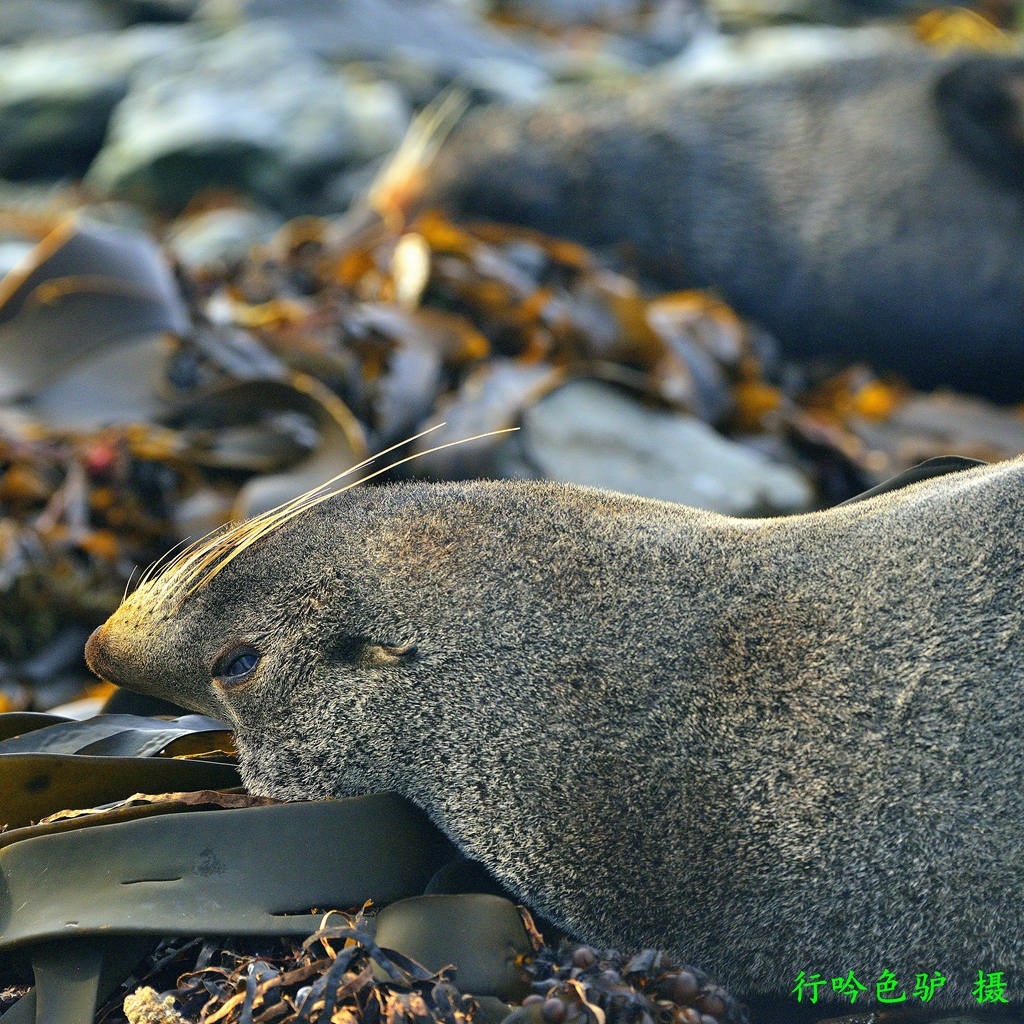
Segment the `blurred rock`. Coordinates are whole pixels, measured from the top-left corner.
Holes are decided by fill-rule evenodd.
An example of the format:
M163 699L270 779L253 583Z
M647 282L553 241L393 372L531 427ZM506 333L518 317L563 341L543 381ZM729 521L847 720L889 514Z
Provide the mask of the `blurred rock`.
M622 245L652 277L672 286L714 286L739 313L763 323L780 341L784 355L856 358L905 375L917 386L949 385L1002 400L1024 400L1024 263L1010 255L1024 250L1023 60L985 55L939 55L886 31L862 30L799 32L789 29L757 46L724 50L622 88L561 89L533 109L489 109L469 118L441 152L429 200L468 214L525 224L595 245Z
M872 451L884 453L889 459L886 471L952 452L986 461L998 461L1015 457L1024 451L1024 418L1020 411L997 407L985 401L944 392L915 394L900 404L891 417L881 422L873 422L864 418L851 418L848 427Z
M513 20L539 24L553 28L564 28L576 25L607 26L623 26L635 20L649 5L642 0L495 0L490 6L493 13Z
M127 344L167 332L184 333L189 327L191 318L159 249L147 235L78 217L56 224L21 261L19 274L3 282L3 302L0 308L0 399L31 399L82 369L85 375L64 396L53 400L53 414L87 418L116 416L118 387L140 386L141 367L115 353Z
M720 34L709 40L693 54L685 54L664 68L664 81L696 87L703 83L708 87L723 89L749 81L769 81L776 90L786 89L798 95L801 87L790 80L805 74L823 71L838 63L891 56L895 62L916 55L927 57L931 52L918 44L903 25L877 23L857 28L844 28L831 25L786 25L752 30L734 35Z
M83 204L82 198L70 180L29 181L12 181L0 179L0 209L10 213L59 217Z
M0 280L19 263L27 257L34 247L34 242L15 239L0 239Z
M122 16L133 23L144 22L179 22L188 20L198 9L200 0L106 0L107 6L116 8Z
M142 202L173 208L181 207L201 189L219 185L236 187L279 207L302 204L333 171L377 157L397 145L408 123L408 111L399 91L387 82L362 82L300 49L285 33L267 26L253 26L177 49L148 64L135 78L130 93L116 110L105 145L88 173L88 180L101 190L121 193Z
M740 28L777 22L801 21L840 24L872 17L889 16L909 17L940 5L929 0L706 0L707 5L725 28Z
M645 66L657 63L679 53L712 28L713 20L704 9L703 0L540 0L494 0L487 6L491 14L511 23L518 33L530 28L544 33L549 40L555 33L559 46L551 48L562 78L572 67L573 50L580 50L574 67L580 77L594 77L595 69L587 65L616 57L626 65Z
M165 241L180 262L192 273L205 268L223 268L238 262L246 256L253 245L267 243L283 222L281 218L267 211L231 207L213 209L177 222Z
M140 65L170 51L188 37L188 28L150 25L120 32L99 33L51 41L32 41L5 51L0 62L0 175L15 177L77 175L83 173L101 146L113 108L126 93L131 73Z
M462 8L442 0L204 0L199 16L216 25L236 25L242 22L270 23L289 35L300 47L336 62L370 61L393 65L408 63L433 71L443 82L455 79L489 94L518 99L534 98L547 80L540 52L493 29Z
M521 432L512 436L497 453L497 469L502 476L539 477L638 494L738 516L766 515L804 511L810 507L814 496L807 481L794 469L773 463L756 451L728 441L694 417L646 408L616 389L599 382L578 379L556 389L523 413Z
M469 444L458 443L463 439L491 432L513 429L524 409L565 380L564 371L545 363L524 363L514 360L497 358L469 373L456 393L442 397L434 415L420 425L420 430L429 427L429 431L411 446L418 456L410 469L416 474L438 479L458 480L479 477L509 476L530 478L537 475L532 469L522 466L513 451L505 450L499 467L497 456L509 445L507 435L486 437Z
M85 34L120 29L125 23L114 7L95 0L3 0L3 15L0 19L0 45L18 43L31 39L48 40L77 37Z
M95 430L112 423L138 423L155 421L170 404L161 398L167 346L162 336L131 338L122 344L116 344L84 360L61 367L53 379L40 387L25 406L40 421L55 429L80 430Z

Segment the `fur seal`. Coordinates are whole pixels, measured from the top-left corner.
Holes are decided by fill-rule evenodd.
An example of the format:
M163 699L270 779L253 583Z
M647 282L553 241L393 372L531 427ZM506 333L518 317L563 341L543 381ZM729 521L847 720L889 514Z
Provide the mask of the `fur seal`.
M441 149L431 175L429 200L460 213L519 223L595 245L617 246L666 286L713 286L740 312L766 325L792 357L832 355L903 373L917 386L943 384L1010 402L1024 399L1024 265L1012 255L1024 250L1024 61L1018 57L949 55L851 31L833 34L827 47L783 43L701 62L619 87L561 88L531 107L487 108L468 118Z
M969 1004L980 970L1002 973L1010 998L1020 998L1024 950L1024 708L1015 690L1024 675L1024 457L931 478L825 511L769 520L736 519L656 500L549 482L412 483L326 494L216 534L143 583L88 641L88 664L106 679L230 721L236 731L244 780L252 792L284 798L328 797L394 790L421 806L467 855L484 863L511 891L573 935L602 946L659 946L683 955L745 995L789 993L800 973L856 977L868 986L886 970L912 991L915 974L939 972L947 979L940 1001Z

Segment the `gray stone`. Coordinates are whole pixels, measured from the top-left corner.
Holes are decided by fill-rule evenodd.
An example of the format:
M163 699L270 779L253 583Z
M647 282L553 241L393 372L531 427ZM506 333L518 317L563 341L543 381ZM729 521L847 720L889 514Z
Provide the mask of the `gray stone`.
M15 182L0 180L0 209L11 216L8 224L0 224L0 280L34 249L39 239L38 225L55 224L74 211L79 210L87 205L84 197L67 183ZM35 225L26 230L25 225Z
M0 22L0 45L19 43L33 38L44 39L72 38L84 34L118 29L124 26L124 21L115 9L96 0L3 0Z
M134 22L152 21L163 22L186 21L195 13L199 6L199 0L106 0L108 6L115 7L123 16Z
M53 429L76 430L96 430L113 423L131 423L154 422L169 406L161 397L162 375L166 359L166 340L162 335L127 338L61 369L57 376L38 390L27 405L36 419Z
M106 143L89 171L88 181L103 191L116 191L145 202L179 208L204 186L223 185L240 188L279 206L301 200L339 169L375 158L398 144L408 124L408 110L398 90L388 83L360 81L301 50L288 36L268 26L246 26L224 35L188 45L149 63L134 79L131 91L114 113Z
M17 221L21 216L26 224L55 223L76 212L86 213L90 219L142 230L149 230L144 216L137 208L111 200L101 202L83 190L74 178L62 179L30 180L15 181L0 179L0 209L14 216L10 229L18 236ZM0 237L7 237L7 226L0 226Z
M779 80L829 66L832 62L857 61L885 56L899 59L902 53L910 62L919 48L904 26L885 23L876 23L857 28L845 28L829 25L790 25L755 29L736 35L719 34L704 38L700 46L664 66L662 81L675 83L679 87L738 88L754 81L777 87Z
M881 422L851 415L846 424L880 463L882 477L929 458L955 453L988 461L997 461L1015 457L1024 451L1024 421L1016 408L997 406L979 398L939 391L929 394L913 393L895 409L891 416Z
M643 0L496 0L490 5L495 12L520 21L560 28L582 25L598 27L621 26L630 24L641 16L649 5Z
M497 56L484 58L465 59L455 77L464 85L472 88L489 100L513 103L528 103L539 99L548 83L548 75L539 71L536 67L521 61Z
M494 0L490 6L494 12L538 29L562 33L575 26L587 26L604 34L602 38L588 32L580 56L613 54L632 65L657 63L685 49L698 35L711 28L713 22L704 10L701 0L659 0L653 4L644 0ZM560 36L559 52L571 51L573 37Z
M840 24L883 15L896 15L907 17L935 7L931 0L705 0L708 8L726 28L744 28L772 23L798 21L835 23Z
M729 441L693 417L647 408L609 385L589 380L575 380L550 393L522 415L522 431L505 444L497 459L500 474L513 477L535 476L653 497L738 516L790 513L809 509L813 500L812 489L802 475L791 467L775 464L757 451Z
M288 34L299 46L336 62L369 61L400 64L408 62L430 69L447 80L455 78L493 94L508 91L511 98L522 98L527 89L535 95L547 80L544 56L537 50L491 28L462 7L439 0L205 0L198 15L218 25L232 25L243 21L272 23Z
M0 239L0 280L26 258L35 246L32 241Z
M28 42L4 51L0 66L0 175L18 177L81 174L100 148L112 110L126 92L131 75L138 66L172 49L191 33L188 28L175 26L144 26L116 33L100 33L46 42Z

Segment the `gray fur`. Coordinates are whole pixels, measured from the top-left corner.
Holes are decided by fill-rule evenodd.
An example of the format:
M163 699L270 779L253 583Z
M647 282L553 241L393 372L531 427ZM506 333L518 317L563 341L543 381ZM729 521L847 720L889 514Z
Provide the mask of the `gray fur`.
M607 90L567 88L532 109L486 109L470 120L441 152L429 199L466 213L522 223L591 243L621 246L626 256L668 285L714 286L740 311L765 324L793 356L830 353L906 373L919 385L943 383L1013 401L1024 395L1024 154L1020 97L1024 61L997 57L953 58L921 48L846 59L833 55L819 64L748 69L739 57L730 73L693 74L682 81L642 82Z
M162 581L132 596L89 643L90 664L110 679L232 721L237 733L245 782L254 792L292 799L395 790L422 806L467 854L482 861L519 896L577 936L602 945L667 947L747 994L789 992L799 971L873 979L889 969L912 986L914 973L939 971L950 979L945 994L967 1004L979 970L1002 971L1013 986L1024 961L1024 796L1020 572L1024 561L1024 459L927 480L850 506L778 520L738 520L663 502L573 486L532 482L414 484L350 491L302 515L254 545L176 609L149 610ZM217 654L241 641L259 648L263 658L251 683L227 693L210 679ZM417 644L415 657L389 649Z

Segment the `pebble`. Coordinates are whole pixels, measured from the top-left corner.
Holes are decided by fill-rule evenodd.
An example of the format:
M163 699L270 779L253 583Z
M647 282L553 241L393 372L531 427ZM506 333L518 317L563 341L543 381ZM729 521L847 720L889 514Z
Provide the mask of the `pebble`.
M274 25L302 49L337 63L374 61L389 67L411 64L436 76L437 84L456 80L480 86L491 95L520 91L527 80L533 93L547 84L546 60L540 51L488 26L484 21L453 3L436 0L319 0L205 0L198 15L214 26L228 26L242 23ZM491 80L484 73L501 71Z
M18 177L74 175L83 173L100 148L114 107L126 94L135 69L176 48L190 35L190 29L177 26L141 26L120 32L99 32L73 38L32 41L4 50L0 64L0 137L5 141L0 151L0 176Z
M698 993L699 985L695 976L690 971L682 971L674 977L671 992L673 998L678 1002L686 1003L692 1000Z
M122 194L146 204L178 209L200 190L215 185L235 187L279 208L301 209L318 183L340 169L381 156L398 144L408 124L409 112L399 89L387 82L362 81L302 50L284 33L268 25L254 25L182 47L149 63L133 82L132 89L114 113L106 143L89 171L88 181L102 191Z
M3 0L3 16L0 20L0 46L32 39L72 38L90 33L123 28L123 22L110 4L104 4L96 0Z
M555 997L544 1000L541 1009L542 1015L547 1024L560 1024L565 1019L567 1010L564 1001Z

